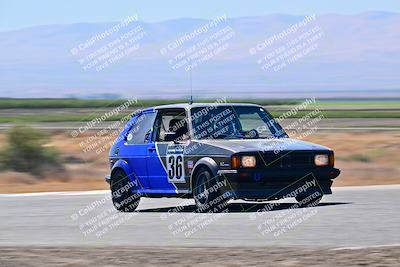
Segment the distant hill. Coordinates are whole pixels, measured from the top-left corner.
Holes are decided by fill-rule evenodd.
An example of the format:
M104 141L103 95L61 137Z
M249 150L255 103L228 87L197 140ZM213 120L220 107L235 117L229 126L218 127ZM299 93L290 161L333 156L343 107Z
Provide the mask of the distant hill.
M383 97L400 96L400 13L370 12L350 16L330 14L320 16L293 34L290 34L254 55L249 54L249 50L304 19L302 16L272 15L257 17L229 18L210 28L207 33L201 33L187 41L184 36L210 22L206 20L185 18L155 23L132 22L118 32L96 42L90 47L74 56L70 50L86 42L95 36L115 26L119 22L103 23L85 23L66 25L47 25L0 33L0 97L61 97L70 95L79 96L103 94L114 94L124 96L174 98L188 96L189 74L181 68L173 70L168 60L228 26L234 36L222 44L227 46L210 59L206 60L192 71L194 92L203 98L221 96L254 98L259 97L305 97L309 96L330 97L378 96ZM94 68L84 71L78 60L139 26L143 28L143 38L138 41L139 48L98 73ZM264 71L257 62L261 57L318 26L323 33L315 49L277 72L272 70ZM171 52L167 46L175 44L179 39L183 43ZM168 50L165 56L159 51L163 48Z

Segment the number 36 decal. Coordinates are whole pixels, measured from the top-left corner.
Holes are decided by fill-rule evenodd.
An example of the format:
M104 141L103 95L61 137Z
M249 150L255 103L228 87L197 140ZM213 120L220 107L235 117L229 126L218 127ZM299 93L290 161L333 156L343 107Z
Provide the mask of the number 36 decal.
M184 159L182 154L172 154L167 156L167 164L168 180L169 182L178 183L185 183L184 160L182 159Z

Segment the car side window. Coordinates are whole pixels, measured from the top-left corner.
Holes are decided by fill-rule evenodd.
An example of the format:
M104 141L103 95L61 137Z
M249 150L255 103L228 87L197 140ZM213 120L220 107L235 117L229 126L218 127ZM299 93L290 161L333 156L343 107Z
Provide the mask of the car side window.
M149 140L149 135L151 132L154 121L156 115L155 111L151 113L146 113L142 114L139 116L130 130L126 138L128 144L142 144L147 143L150 139Z
M184 109L176 109L172 110L168 110L160 111L157 117L154 127L154 133L155 135L154 140L160 142L166 141L165 140L166 133L171 132L175 133L178 140L188 140L189 138L187 122L186 117L186 113Z

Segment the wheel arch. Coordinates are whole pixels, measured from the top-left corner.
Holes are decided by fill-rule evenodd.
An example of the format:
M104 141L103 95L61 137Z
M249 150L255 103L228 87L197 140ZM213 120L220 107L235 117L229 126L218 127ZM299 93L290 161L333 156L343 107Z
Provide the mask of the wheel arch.
M198 171L201 167L207 167L211 172L214 177L218 175L218 173L217 175L219 169L218 165L212 158L208 157L204 157L199 160L196 163L191 173L190 180L190 186L192 193L193 191L193 182L196 175Z
M129 166L129 165L125 160L119 159L113 166L111 170L110 177L110 179L112 179L114 174L119 170L120 170L124 171L127 176L128 176L131 181L133 181L137 178L135 178L131 169Z

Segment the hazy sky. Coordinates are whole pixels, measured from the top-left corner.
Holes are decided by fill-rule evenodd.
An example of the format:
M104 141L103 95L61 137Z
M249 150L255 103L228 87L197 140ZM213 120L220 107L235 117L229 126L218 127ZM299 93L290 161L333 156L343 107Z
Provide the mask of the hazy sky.
M84 22L101 22L118 21L132 14L137 14L142 21L151 22L183 17L200 18L209 18L224 14L231 17L264 15L273 13L296 14L302 15L311 13L320 14L328 13L351 14L369 11L377 11L400 12L400 0L288 0L201 0L197 1L179 0L143 0L139 1L129 0L108 1L100 0L0 0L0 32L38 25L53 24L64 24Z

